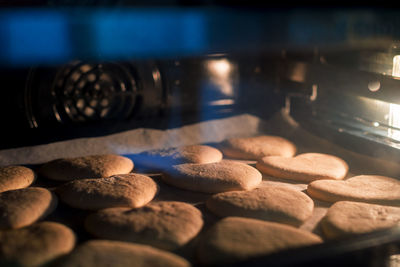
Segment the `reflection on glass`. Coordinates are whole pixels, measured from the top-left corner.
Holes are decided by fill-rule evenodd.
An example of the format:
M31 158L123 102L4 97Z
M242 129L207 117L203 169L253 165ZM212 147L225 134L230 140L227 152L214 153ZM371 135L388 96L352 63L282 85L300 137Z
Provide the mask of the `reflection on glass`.
M223 99L219 100L211 101L209 104L212 106L219 106L232 105L234 104L234 100L232 99Z
M234 89L232 85L232 75L233 67L231 63L226 59L214 59L212 60L208 60L206 64L207 64L207 69L210 75L210 78L213 84L214 83L219 89L220 93L221 93L226 96L233 96L234 94Z
M379 81L372 81L368 83L368 88L371 92L375 92L379 90L381 85Z

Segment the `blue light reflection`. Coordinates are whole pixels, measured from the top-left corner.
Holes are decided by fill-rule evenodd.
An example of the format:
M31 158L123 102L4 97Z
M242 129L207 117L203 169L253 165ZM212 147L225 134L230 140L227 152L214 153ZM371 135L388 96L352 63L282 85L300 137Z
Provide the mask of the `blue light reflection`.
M98 45L98 51L104 58L113 57L128 56L134 54L144 56L166 56L179 53L188 54L205 51L206 42L205 29L205 21L203 16L193 11L184 13L178 12L171 12L167 13L160 11L140 11L135 10L124 12L118 12L110 14L103 12L95 13L92 17L92 23L95 41Z
M0 10L0 65L9 64L13 65L46 64L55 64L78 58L100 60L118 59L168 57L201 54L207 51L208 45L207 30L207 16L204 12L195 10L161 9L99 9L77 10L63 9L59 10L49 9L23 9L13 10Z
M9 12L0 14L0 32L2 36L0 39L0 60L10 62L14 64L43 62L48 63L61 61L69 58L71 54L71 45L69 37L67 20L64 14L59 12L42 10L37 12L17 11Z

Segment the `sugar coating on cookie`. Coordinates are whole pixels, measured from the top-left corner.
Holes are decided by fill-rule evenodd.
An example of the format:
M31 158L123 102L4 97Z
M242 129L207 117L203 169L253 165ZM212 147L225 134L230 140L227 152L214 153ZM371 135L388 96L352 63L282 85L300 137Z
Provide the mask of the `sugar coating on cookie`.
M12 190L0 193L0 230L20 228L31 224L51 213L57 207L57 199L54 194L45 188L33 187Z
M144 175L131 173L132 174L115 175L107 178L85 179L75 180L67 183L57 188L57 193L59 196L61 201L75 208L91 210L95 210L113 207L130 207L135 208L142 207L153 199L157 192L158 187L152 178Z
M55 259L72 251L75 245L76 240L75 235L71 229L61 224L53 222L40 222L23 228L5 231L0 231L0 266L22 266L26 267L35 266L41 266L46 264Z
M256 160L266 156L276 156L291 157L295 155L296 151L296 147L293 143L286 139L278 136L258 136L254 137L232 138L225 141L221 143L220 148L224 155L230 158L241 159Z
M146 267L150 266L155 267L188 267L191 265L188 261L181 257L172 253L144 245L117 241L103 240L89 240L79 246L70 254L62 259L57 265L60 267L74 267L78 266L93 267L111 266L118 267L132 266L133 262L135 267Z
M128 158L123 156L111 154L107 154L103 155L96 155L72 158L59 159L43 164L39 171L41 175L49 179L63 181L69 181L77 179L94 178L99 178L108 177L113 175L124 174L131 172L134 166L133 162Z
M8 166L4 167L0 167L0 193L8 190L12 190L16 189L25 188L31 185L35 179L36 176L34 171L32 169L22 166Z
M132 156L135 162L136 168L140 170L162 170L167 169L174 165L188 163L199 163L203 164L217 162L221 161L223 156L221 152L217 149L213 147L205 145L190 145L186 146L145 152L138 154Z
M258 170L246 164L227 160L224 160L216 163L202 164L182 164L173 166L170 170L166 171L162 177L163 181L169 184L183 189L207 193L214 193L238 190L250 190L256 187L262 180L262 175Z
M317 153L305 153L292 158L279 157L275 156L259 159L256 165L256 168L265 174L275 177L306 182L310 182L315 180L326 179L340 180L346 177L349 168L347 163L343 160L333 155Z
M400 180L388 177L375 175L362 175L358 176L355 176L343 181L323 180L315 181L309 184L307 188L307 192L311 197L328 202L347 201L365 202L366 203L395 206L400 206Z
M286 225L272 222L268 222L254 219L234 217L227 217L214 224L207 232L200 242L197 252L198 259L202 264L209 265L231 264L236 262L254 257L266 255L291 248L307 246L323 242L320 237L314 234Z
M328 238L338 238L345 237L350 235L366 233L382 229L393 227L400 224L400 207L394 207L367 203L346 201L340 201L335 203L329 208L327 213L321 221L321 227L325 236Z
M107 239L132 242L150 245L162 249L173 250L184 245L196 236L202 228L203 224L202 214L198 209L191 205L183 202L169 201L161 201L159 202L153 202L139 209L119 208L113 208L102 210L87 217L85 221L85 227L87 231L97 237Z
M250 191L234 191L215 194L206 201L207 208L215 214L224 217L232 216L253 218L263 220L282 223L297 226L301 224L312 215L314 204L311 198L302 192L294 189L283 186L268 186L254 189Z

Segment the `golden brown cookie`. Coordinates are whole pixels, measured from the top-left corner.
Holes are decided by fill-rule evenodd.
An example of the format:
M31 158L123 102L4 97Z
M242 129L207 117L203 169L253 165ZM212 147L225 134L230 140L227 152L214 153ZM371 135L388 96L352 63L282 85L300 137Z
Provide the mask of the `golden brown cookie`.
M167 169L174 165L188 163L199 163L203 164L217 162L221 161L223 156L221 152L217 149L213 147L204 145L189 145L176 148L174 148L145 152L138 154L133 157L136 167L141 170L150 170L154 171Z
M96 210L113 207L128 207L137 208L145 205L153 199L157 192L158 188L153 179L147 176L138 174L130 173L132 174L117 175L105 178L87 179L74 180L59 187L56 191L62 201L67 204L75 208L91 210Z
M274 156L291 157L295 155L296 151L296 147L293 143L286 139L281 137L275 136L259 136L255 137L235 138L229 139L221 143L220 148L224 155L230 158L256 160L266 156Z
M314 204L312 200L305 194L297 190L283 186L270 186L268 187L257 188L250 191L235 191L219 193L214 195L207 200L206 204L208 209L218 216L225 217L232 216L253 218L263 220L282 223L297 226L301 224L312 215Z
M57 199L55 195L45 188L33 187L28 188L13 190L0 193L0 229L5 229L20 228L29 225L46 216L56 208L57 204Z
M359 234L371 232L377 230L393 227L400 224L400 207L393 207L359 202L339 201L332 205L328 210L327 214L321 221L321 227L325 236L328 238L337 238L344 237L355 234Z
M18 189L27 187L32 184L35 179L36 175L35 175L34 171L29 168L21 166L9 166L5 167L0 167L0 192L5 192L3 191Z
M173 250L184 245L197 235L203 226L203 221L201 212L193 206L184 202L164 201L153 202L139 209L121 208L112 208L99 211L88 216L85 221L85 227L87 231L97 237L107 239L139 243L150 245L159 248L169 250Z
M248 259L253 257L262 256L287 249L317 244L322 242L321 238L313 234L287 225L247 218L231 217L227 217L214 224L207 232L200 242L197 252L198 259L202 264L211 265L231 264L239 261Z
M75 236L71 229L61 224L53 222L40 222L24 228L2 231L0 231L0 266L40 266L46 264L60 256L69 253L75 247Z
M246 164L232 161L223 161L225 160L216 163L202 164L185 164L175 165L162 176L163 181L169 184L183 189L207 193L214 193L238 190L250 190L256 187L262 180L262 176L260 172L254 168Z
M259 160L256 165L256 168L263 173L275 177L299 181L306 182L323 179L328 179L339 180L345 178L349 168L346 162L339 158L332 155L317 153L305 153L292 158L278 157L265 157Z
M308 185L307 192L310 196L327 202L348 201L364 202L374 204L396 206L400 206L400 181L396 179L384 176L370 175L359 175L361 176L356 176L343 181L324 180L314 181Z
M90 240L77 247L72 253L62 259L56 266L63 267L124 267L128 266L145 267L189 267L190 263L183 258L179 256L166 251L161 250L148 246L137 244L116 241L104 240Z
M130 173L134 166L133 162L129 158L112 154L107 154L105 155L96 155L81 157L60 159L54 160L44 164L39 170L40 174L49 179L63 181L69 181L77 179L94 178L99 178L108 177L114 175Z

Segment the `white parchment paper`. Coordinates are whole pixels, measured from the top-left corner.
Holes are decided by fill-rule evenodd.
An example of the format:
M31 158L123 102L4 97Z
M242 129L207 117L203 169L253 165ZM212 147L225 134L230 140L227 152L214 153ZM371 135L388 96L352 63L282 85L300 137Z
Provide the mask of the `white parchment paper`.
M0 166L24 164L40 164L57 158L83 156L87 155L111 153L122 154L139 153L147 150L167 148L194 144L220 142L225 139L237 136L251 136L260 133L259 127L263 120L255 116L244 114L227 118L207 121L189 125L174 129L161 130L141 128L110 135L99 137L75 139L47 144L13 149L0 150Z

